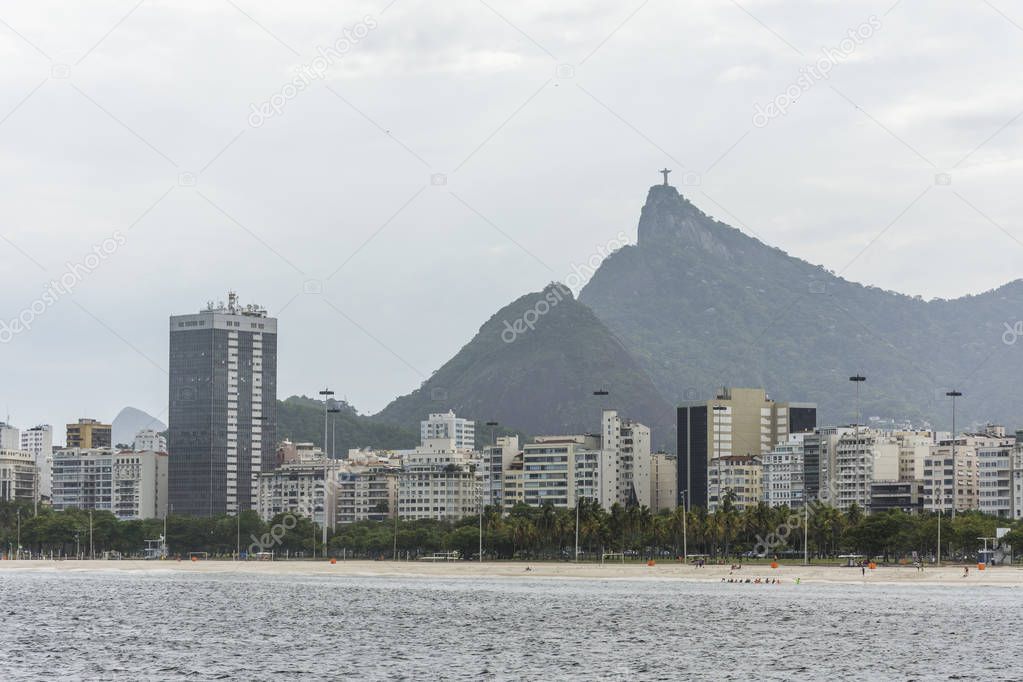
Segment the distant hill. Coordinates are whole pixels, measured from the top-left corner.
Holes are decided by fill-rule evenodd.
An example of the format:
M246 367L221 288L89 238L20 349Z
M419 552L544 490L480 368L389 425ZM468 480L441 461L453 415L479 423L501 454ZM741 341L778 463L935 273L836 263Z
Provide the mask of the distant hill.
M401 449L412 448L419 444L418 424L414 429L373 421L367 417L358 415L353 406L339 401L336 406L343 410L331 416L337 429L330 433L331 451L339 457L345 456L348 450L354 448L373 447L379 449ZM278 401L277 434L279 440L289 439L295 442L312 442L322 447L324 438L324 406L322 401L302 396L293 396L283 401ZM336 446L333 441L336 433Z
M962 391L960 425L982 419L994 419L1009 426L1023 425L1023 406L1017 383L1023 369L1023 340L1013 345L1002 342L1006 327L1023 318L1023 281L1015 281L992 291L951 300L928 301L851 282L761 242L711 218L669 186L652 186L639 220L638 245L621 248L605 260L579 297L615 333L669 401L708 396L718 386L763 386L778 400L817 401L823 423L848 422L854 418L855 398L848 377L858 372L868 377L862 393L862 414L926 419L946 429L950 421L950 404L944 393L953 386ZM537 361L560 346L554 338L549 345L533 349Z
M167 425L158 419L139 409L132 407L125 407L118 414L112 422L112 444L132 444L137 433L144 429L152 429L158 432L167 431Z
M482 326L473 339L411 394L397 398L373 419L414 429L429 413L453 410L460 416L483 422L496 419L502 426L531 434L569 434L596 431L600 426L600 410L612 406L622 414L651 426L654 445L674 444L674 413L646 373L602 322L563 286L552 284L542 291L525 295L501 309ZM609 396L593 396L593 390L608 389Z

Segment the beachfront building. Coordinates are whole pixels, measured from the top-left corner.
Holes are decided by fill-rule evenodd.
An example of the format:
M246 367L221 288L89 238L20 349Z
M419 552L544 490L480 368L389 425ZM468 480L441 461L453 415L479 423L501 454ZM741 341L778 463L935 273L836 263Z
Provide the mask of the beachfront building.
M1012 484L1013 508L1013 518L1018 520L1023 518L1023 442L1021 442L1021 436L1023 432L1017 432L1017 441L1013 449Z
M504 474L520 451L518 436L503 436L496 439L496 444L487 446L482 449L482 468L484 492L484 504L503 507Z
M1010 438L999 442L979 445L976 450L978 495L978 507L981 512L1005 518L1014 518L1014 467L1016 456L1016 444Z
M524 445L522 451L521 501L528 505L537 507L549 505L559 508L574 508L579 499L591 499L608 509L618 498L617 478L614 474L614 450L601 448L601 438L595 435L574 435L570 436L539 436L531 443Z
M711 461L708 478L709 486L708 512L713 513L717 511L727 496L731 495L733 507L739 511L759 504L763 498L763 467L761 458L749 455L730 455L717 458Z
M53 508L57 511L72 509L110 511L123 520L165 518L168 508L168 454L150 451L122 451L109 448L68 448L56 451L53 456L51 489Z
M512 460L503 472L503 483L501 500L503 513L508 513L518 504L524 504L524 486L523 452L519 452Z
M480 513L483 489L482 473L477 471L478 460L473 452L458 448L455 438L431 439L414 450L404 453L398 491L398 514L403 519L431 519L452 521Z
M26 502L31 502L37 499L38 489L38 472L34 456L27 451L14 449L0 449L0 501L7 502L21 501Z
M883 432L864 428L854 428L852 432L839 437L835 449L834 479L836 495L835 506L843 512L849 510L854 504L865 512L870 512L871 486L876 481L899 481L899 446L893 438Z
M665 510L670 511L675 509L678 505L677 478L677 459L674 455L658 451L651 456L650 510L655 513Z
M458 450L475 450L475 421L469 420L457 417L454 412L449 410L445 413L431 413L427 420L421 421L421 445L425 446L428 440L443 439L453 439Z
M392 518L397 514L399 481L401 470L400 460L380 455L372 451L350 450L346 459L340 462L336 476L332 482L336 524L342 525L371 520L376 521Z
M613 463L614 468L606 471L607 476L613 472L615 480L615 490L617 502L624 506L636 505L650 507L651 452L649 427L629 419L621 417L616 410L603 410L602 415L602 430L601 449L605 451L604 457Z
M1004 427L989 424L981 433L966 433L939 439L925 463L924 476L925 508L930 511L950 512L954 507L957 512L981 509L979 452L984 451L988 472L987 481L988 509L1006 509L1007 492L997 493L999 487L1004 487L1005 481L1013 478L1007 468L1013 461L1004 451L1013 449L1015 437L1005 435ZM1011 503L1007 503L1010 509L1006 515L1011 516Z
M301 455L295 454L289 449L289 458L272 471L261 473L258 479L257 511L263 520L269 521L279 514L292 514L312 519L317 524L322 526L326 520L332 520L336 517L335 498L328 491L323 481L335 479L339 468L340 460L328 459L319 447L301 448Z
M787 441L779 443L762 457L763 475L762 474L763 500L768 506L775 507L786 506L792 508L802 508L804 501L804 440L807 434L790 434Z

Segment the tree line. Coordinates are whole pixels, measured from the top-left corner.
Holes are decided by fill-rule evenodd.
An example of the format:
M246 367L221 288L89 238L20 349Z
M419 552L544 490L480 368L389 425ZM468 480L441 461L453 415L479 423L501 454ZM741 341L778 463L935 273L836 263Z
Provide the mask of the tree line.
M569 560L574 555L577 533L581 557L595 560L605 553L621 553L640 558L676 558L685 553L723 560L753 556L798 557L803 555L804 511L759 504L739 511L727 498L715 514L701 508L655 513L645 507L614 506L608 511L591 501L581 501L578 510L520 505L503 515L497 507L487 507L482 515L484 559ZM148 540L158 540L164 533L163 519L121 521L109 512L40 508L37 515L30 503L0 502L0 551L9 556L18 546L20 514L20 544L25 555L65 557L141 556ZM166 522L169 555L186 558L196 551L223 558L267 553L279 558L324 556L320 527L305 517L283 513L266 523L252 511L209 518L172 516ZM913 515L897 511L867 515L855 506L844 512L822 505L809 512L806 534L810 556L818 560L853 553L888 561L933 556L937 543L939 515L928 513ZM328 535L327 556L380 559L416 557L443 552L458 552L463 559L478 558L480 535L478 515L453 522L432 520L366 521L336 528ZM973 511L941 518L942 559L973 560L985 542L980 538L994 538L998 526L1012 529L1002 542L1014 545L1023 558L1023 524Z

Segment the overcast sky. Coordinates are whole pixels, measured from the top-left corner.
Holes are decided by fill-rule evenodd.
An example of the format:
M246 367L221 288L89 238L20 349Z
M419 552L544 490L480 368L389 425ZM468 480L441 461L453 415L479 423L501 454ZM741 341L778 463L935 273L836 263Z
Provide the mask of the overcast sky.
M280 318L279 396L314 392L327 383L366 414L414 388L461 347L499 306L564 276L623 231L634 242L640 206L662 167L673 168L672 181L704 211L773 245L858 281L924 297L955 297L987 290L1019 277L1023 253L1021 180L1023 5L1007 0L913 0L866 2L731 0L539 1L477 0L316 3L245 0L115 0L84 3L3 0L0 4L0 321L27 316L32 329L0 335L0 409L21 427L89 416L106 420L129 404L166 419L167 316L195 311L232 288ZM69 270L78 263L73 292L43 298L48 284ZM787 91L797 96L782 112L765 108Z

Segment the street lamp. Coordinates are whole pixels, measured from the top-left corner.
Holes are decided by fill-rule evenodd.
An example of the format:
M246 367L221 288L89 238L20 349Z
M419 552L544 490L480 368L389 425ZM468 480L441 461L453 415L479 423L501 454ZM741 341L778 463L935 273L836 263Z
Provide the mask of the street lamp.
M324 485L323 508L322 549L323 556L326 557L327 533L327 528L326 521L327 509L326 498L327 494L326 487L328 475L327 453L328 447L328 419L330 396L334 395L335 392L326 387L318 393L324 397L324 442L323 446L324 464L323 475ZM315 559L315 542L313 548L313 556Z
M954 389L946 393L947 396L952 398L952 479L953 483L952 492L952 519L955 520L956 511L958 476L956 465L956 443L957 439L956 430L956 398L961 397L963 394L959 391Z

